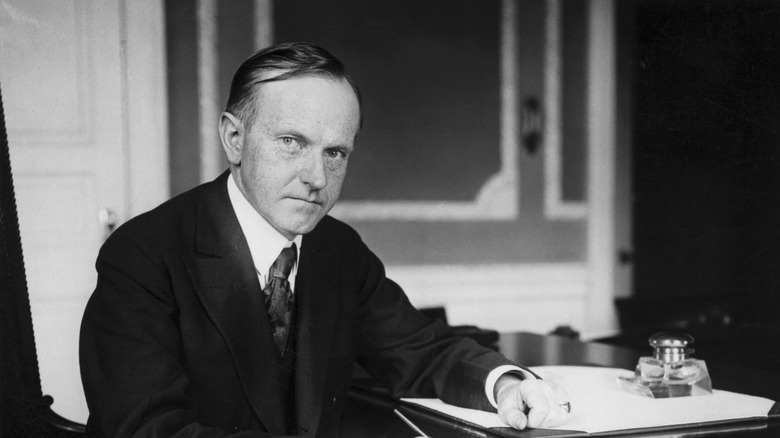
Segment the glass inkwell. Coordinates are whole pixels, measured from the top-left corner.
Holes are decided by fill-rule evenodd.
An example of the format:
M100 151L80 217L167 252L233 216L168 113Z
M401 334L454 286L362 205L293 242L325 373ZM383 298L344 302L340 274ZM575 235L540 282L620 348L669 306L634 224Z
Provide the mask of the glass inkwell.
M695 340L692 336L685 334L661 332L653 335L649 339L649 343L654 349L654 356L640 357L633 377L618 377L618 383L624 388L633 393L654 398L664 398L712 394L711 380L704 360L694 359L688 356L695 351L688 346Z

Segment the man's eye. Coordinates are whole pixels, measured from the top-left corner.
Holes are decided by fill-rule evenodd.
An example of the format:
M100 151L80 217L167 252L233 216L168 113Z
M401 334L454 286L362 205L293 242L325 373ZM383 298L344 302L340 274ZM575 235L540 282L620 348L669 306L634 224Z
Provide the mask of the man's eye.
M296 144L298 140L293 137L281 137L280 139L281 143L285 146L292 146Z
M342 159L347 157L347 153L345 151L338 149L331 149L326 151L327 156L331 158L338 158Z

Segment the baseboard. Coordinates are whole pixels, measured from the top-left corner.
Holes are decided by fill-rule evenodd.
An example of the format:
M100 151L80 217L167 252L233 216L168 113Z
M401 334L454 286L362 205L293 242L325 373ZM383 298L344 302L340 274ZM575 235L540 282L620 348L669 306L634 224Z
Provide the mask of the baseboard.
M505 332L515 331L548 332L561 325L567 325L579 330L585 325L585 300L587 292L588 272L584 264L574 263L553 264L455 265L398 266L387 266L388 276L403 287L413 304L419 307L443 306L446 310L451 325L469 324Z

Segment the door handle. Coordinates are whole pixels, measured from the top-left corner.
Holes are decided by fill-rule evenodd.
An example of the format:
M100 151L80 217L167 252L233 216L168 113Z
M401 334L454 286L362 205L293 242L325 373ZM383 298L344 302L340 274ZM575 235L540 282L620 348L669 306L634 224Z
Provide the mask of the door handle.
M543 117L542 106L539 100L535 97L531 96L524 99L520 109L520 132L523 146L530 155L534 155L542 143L543 127L544 122Z
M103 236L104 242L114 230L116 228L118 220L117 215L110 208L104 208L99 211L98 215L99 221L103 228Z

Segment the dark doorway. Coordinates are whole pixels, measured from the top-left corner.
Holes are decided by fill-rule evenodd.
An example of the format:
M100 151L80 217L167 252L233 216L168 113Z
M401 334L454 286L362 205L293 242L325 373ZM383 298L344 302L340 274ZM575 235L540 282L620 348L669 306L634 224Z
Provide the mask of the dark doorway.
M776 339L780 324L780 145L780 1L724 0L691 2L648 0L636 2L633 168L634 206L634 297L619 303L623 329L642 345L651 331L677 329L693 333L701 354L723 349L725 355L736 354L735 348L766 357L754 359L753 364L780 363Z

